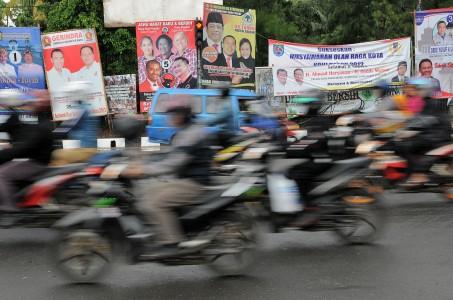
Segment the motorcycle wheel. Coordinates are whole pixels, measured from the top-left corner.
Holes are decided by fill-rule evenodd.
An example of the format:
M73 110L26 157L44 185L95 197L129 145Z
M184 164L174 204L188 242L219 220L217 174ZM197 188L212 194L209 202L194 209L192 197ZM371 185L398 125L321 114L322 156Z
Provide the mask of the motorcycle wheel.
M341 194L341 199L344 205L344 209L342 213L338 215L336 219L334 233L344 241L351 244L365 244L374 242L381 236L385 222L385 211L379 200L379 195L370 193L365 189L355 188L346 191Z
M52 259L57 270L62 274L65 279L75 283L93 283L98 281L107 274L113 263L113 246L109 239L104 235L92 230L77 229L71 231L61 232L51 251L52 255Z
M235 276L244 274L253 266L256 260L257 252L259 241L259 230L258 225L252 214L246 208L241 206L241 208L225 216L223 224L223 229L212 243L214 245L206 251L214 250L219 252L210 263L206 265L213 272L221 276Z

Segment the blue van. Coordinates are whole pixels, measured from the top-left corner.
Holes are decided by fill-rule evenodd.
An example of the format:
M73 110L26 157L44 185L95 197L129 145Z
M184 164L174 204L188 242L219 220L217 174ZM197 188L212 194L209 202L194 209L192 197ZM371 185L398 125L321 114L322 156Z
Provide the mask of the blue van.
M170 143L177 130L168 124L168 116L166 112L166 102L174 95L182 94L192 96L193 100L193 112L197 120L204 122L208 122L217 116L226 109L231 109L233 116L232 125L234 130L240 131L241 121L244 116L240 109L239 100L256 99L256 94L250 90L230 89L228 97L222 97L223 90L215 89L159 89L153 97L151 106L149 110L150 123L147 127L147 131L150 141L166 144Z

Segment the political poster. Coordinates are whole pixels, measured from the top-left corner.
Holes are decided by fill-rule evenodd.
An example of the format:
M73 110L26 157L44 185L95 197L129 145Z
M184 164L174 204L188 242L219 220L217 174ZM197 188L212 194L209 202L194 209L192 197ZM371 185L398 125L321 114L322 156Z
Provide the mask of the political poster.
M74 30L43 34L42 39L44 64L47 78L47 85L51 94L52 104L52 111L54 120L67 120L73 118L77 115L77 107L74 107L72 101L75 99L62 92L66 84L71 81L87 81L91 83L91 87L85 100L90 106L91 113L96 116L106 115L108 111L104 87L104 82L99 51L95 29L78 29Z
M195 20L183 20L181 21L166 21L138 22L136 25L137 49L139 90L140 94L140 111L145 112L148 110L153 93L160 88L196 88L198 84L197 77L197 53L195 45Z
M11 88L21 89L25 91L32 89L45 89L45 81L42 57L42 50L40 38L40 30L36 27L0 27L0 89Z
M410 77L411 65L411 43L410 38L400 38L398 39L384 40L346 45L309 45L292 43L273 40L269 40L269 65L273 67L274 85L274 92L275 96L290 95L299 95L311 89L330 90L337 90L363 88L368 87L381 80L385 80L399 86Z
M126 74L124 75L104 76L104 82L107 100L109 107L109 111L114 114L136 114L137 112L136 82L136 74Z
M437 92L437 97L444 98L453 97L453 8L447 8L445 9L440 9L415 12L415 67L417 75L428 78L432 81L434 87Z
M285 101L284 97L275 97L273 89L273 75L271 67L256 67L255 70L256 80L255 91L257 95L264 98L269 103L272 108L273 112L281 112L285 111Z
M230 85L234 87L243 87L254 88L255 78L256 25L256 14L255 10L248 9L240 9L205 3L204 6L204 39L202 45L202 51L201 55L202 59L202 85Z

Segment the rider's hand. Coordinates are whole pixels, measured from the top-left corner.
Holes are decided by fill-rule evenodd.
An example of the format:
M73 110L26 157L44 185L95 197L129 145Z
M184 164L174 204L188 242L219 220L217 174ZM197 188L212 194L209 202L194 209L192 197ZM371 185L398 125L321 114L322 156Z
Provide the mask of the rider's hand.
M145 174L144 173L143 167L137 164L130 164L126 169L121 172L121 177L132 178L136 178L141 177Z

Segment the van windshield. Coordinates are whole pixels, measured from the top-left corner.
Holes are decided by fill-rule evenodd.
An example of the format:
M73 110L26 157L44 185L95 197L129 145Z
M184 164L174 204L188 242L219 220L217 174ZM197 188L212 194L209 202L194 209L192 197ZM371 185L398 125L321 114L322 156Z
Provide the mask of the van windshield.
M230 98L226 98L218 96L212 96L206 98L206 112L209 113L220 113L228 109L229 111L231 108L231 103Z
M157 100L157 103L154 112L157 113L165 113L167 110L167 102L171 99L173 95L169 94L160 94ZM189 101L192 103L192 109L193 113L200 113L202 110L202 98L201 96L191 95L187 95L188 98L192 100Z

